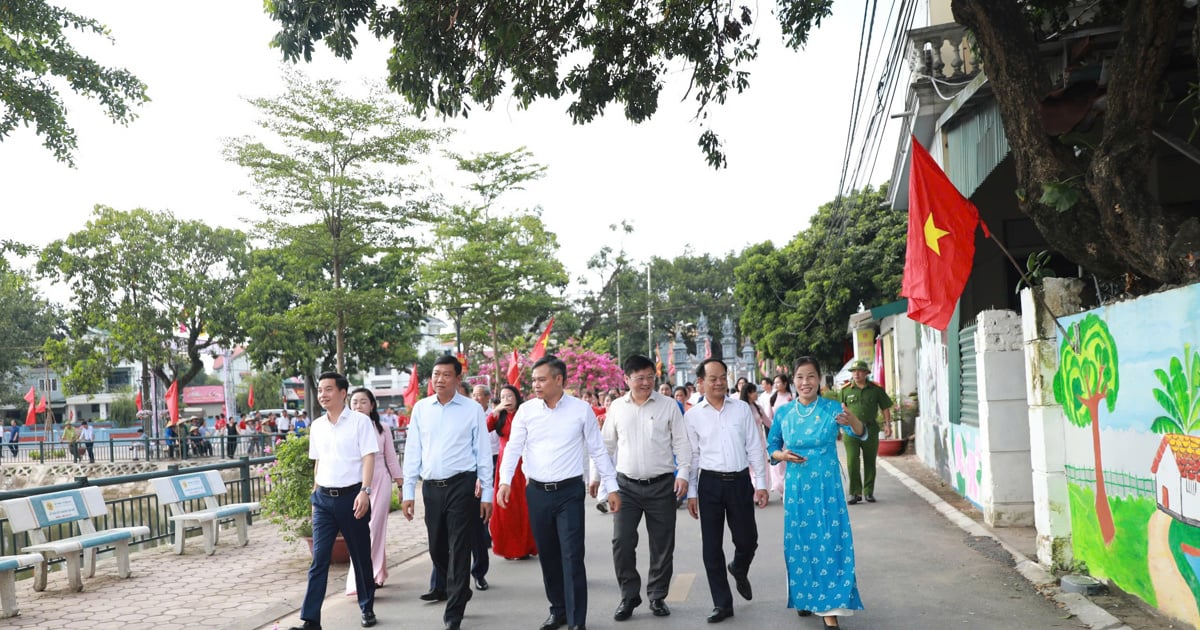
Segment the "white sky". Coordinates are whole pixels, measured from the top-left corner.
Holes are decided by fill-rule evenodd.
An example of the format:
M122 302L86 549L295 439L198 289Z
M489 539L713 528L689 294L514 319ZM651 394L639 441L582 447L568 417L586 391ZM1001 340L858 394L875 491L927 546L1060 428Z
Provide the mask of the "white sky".
M505 151L524 145L549 169L546 177L508 199L509 206L543 206L546 225L559 236L560 256L575 279L586 273L585 261L603 245L622 246L633 260L706 252L718 255L769 239L781 246L806 226L816 208L836 195L849 112L862 8L861 0L838 0L833 17L811 35L807 50L794 53L782 45L769 3L757 3L757 33L763 41L759 60L751 65L751 89L710 110L709 118L724 140L729 169L710 170L696 144L700 132L690 99L681 103L688 79L681 69L667 82L656 118L638 127L626 121L615 106L605 118L586 126L572 126L562 103L540 102L526 112L503 100L489 113L476 107L470 119L444 121L459 130L455 144L458 151ZM140 108L139 118L127 127L111 124L94 104L71 97L69 119L80 135L75 170L56 161L31 130L22 130L0 143L0 237L42 246L83 227L94 204L169 210L179 216L239 228L258 211L238 191L251 187L248 176L220 156L224 137L259 133L254 111L242 97L275 96L282 91L280 54L266 45L276 29L255 1L217 0L196 4L142 0L63 0L65 6L106 23L117 43L111 47L97 38L76 38L79 47L105 65L126 67L146 83L152 101ZM383 81L386 49L366 35L353 62L339 62L322 46L304 71L315 77L339 79L350 89L369 79ZM872 184L888 179L897 126L892 122ZM607 226L629 219L637 230L623 239ZM59 288L48 288L50 298L64 300Z

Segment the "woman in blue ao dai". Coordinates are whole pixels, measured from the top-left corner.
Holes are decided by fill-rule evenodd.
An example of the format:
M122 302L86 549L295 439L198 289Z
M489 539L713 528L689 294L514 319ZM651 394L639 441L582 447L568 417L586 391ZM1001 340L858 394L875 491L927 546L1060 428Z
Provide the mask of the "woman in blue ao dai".
M823 616L826 628L838 628L838 618L864 608L857 588L853 541L836 447L838 430L865 440L866 428L861 421L837 402L819 396L821 377L818 361L806 356L796 363L793 380L797 392L793 401L777 410L768 437L767 448L772 464L786 466L784 551L788 574L789 607L803 614Z

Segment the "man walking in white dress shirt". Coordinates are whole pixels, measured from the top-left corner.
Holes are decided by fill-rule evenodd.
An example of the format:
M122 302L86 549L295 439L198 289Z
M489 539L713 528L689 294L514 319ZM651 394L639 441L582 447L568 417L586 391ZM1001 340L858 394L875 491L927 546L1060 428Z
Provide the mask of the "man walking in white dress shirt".
M327 413L314 421L310 432L309 457L314 460L314 487L312 497L313 560L308 573L308 584L301 610L302 625L290 630L321 630L321 608L325 598L331 553L335 538L340 532L345 540L356 575L356 589L363 627L375 626L377 620L373 609L375 586L373 576L369 522L371 483L378 443L370 417L347 408L349 382L343 375L331 372L322 374L318 379L317 400Z
M637 570L638 528L644 514L649 542L650 562L646 592L651 613L657 616L667 616L671 613L665 602L673 572L677 500L687 495L692 455L692 448L677 400L654 392L655 364L647 357L633 354L623 365L629 393L613 401L608 411L602 434L607 451L614 458L622 510L614 516L612 548L615 572L622 597L613 616L616 621L626 621L640 603L641 577Z
M541 626L541 630L556 630L566 624L570 630L586 630L587 586L584 562L584 505L587 492L584 481L583 452L590 454L601 478L602 490L609 496L610 512L619 512L620 503L613 465L605 450L597 420L591 406L579 399L565 394L566 364L553 355L547 355L534 364L532 373L533 389L537 398L525 402L515 415L502 461L500 483L496 499L501 508L507 507L511 482L519 459L523 458L523 469L528 481L526 491L530 521L550 607L550 615Z
M753 506L766 507L769 498L766 479L765 447L762 434L747 403L728 396L727 366L719 359L706 359L697 370L698 379L702 380L705 397L685 414L685 423L693 450L688 509L692 517L700 520L702 539L702 554L714 608L707 621L715 624L733 616L733 601L726 571L734 577L739 594L746 600L752 599L752 589L747 575L757 547L758 536ZM723 544L724 529L727 522L735 549L732 562L726 565Z

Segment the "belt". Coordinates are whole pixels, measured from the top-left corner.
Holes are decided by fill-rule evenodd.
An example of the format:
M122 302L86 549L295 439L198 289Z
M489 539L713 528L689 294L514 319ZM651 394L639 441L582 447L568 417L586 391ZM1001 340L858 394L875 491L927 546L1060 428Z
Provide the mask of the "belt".
M528 478L528 482L535 487L548 492L556 491L563 488L568 485L575 483L582 483L582 475L570 478L561 480L554 482L542 482Z
M723 481L729 481L736 480L748 475L748 468L733 472L726 472L707 470L701 470L699 474L714 477Z
M643 485L650 485L675 477L675 473L666 473L646 479L640 479L631 477L622 473L618 473L618 478L627 482Z
M331 497L338 497L344 494L357 494L361 489L362 485L360 482L349 486L338 488L318 487L318 492Z
M428 480L424 480L424 483L430 486L439 488L446 487L452 483L460 480L463 478L476 475L476 471L472 470L470 471L464 471L456 474L444 479Z

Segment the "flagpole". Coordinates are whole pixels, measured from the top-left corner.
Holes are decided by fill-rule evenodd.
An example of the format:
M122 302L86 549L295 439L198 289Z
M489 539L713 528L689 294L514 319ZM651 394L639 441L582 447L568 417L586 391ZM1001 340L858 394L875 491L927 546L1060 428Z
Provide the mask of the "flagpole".
M1069 339L1068 333L1058 320L1058 316L1051 310L1045 301L1041 292L1035 290L1035 284L1022 267L1018 263L1010 252L996 236L995 233L985 229L988 233L988 236L1004 254L1016 270L1022 279L1031 290L1033 297L1037 302L1052 318L1056 327L1064 340ZM1075 340L1071 346L1078 351Z

